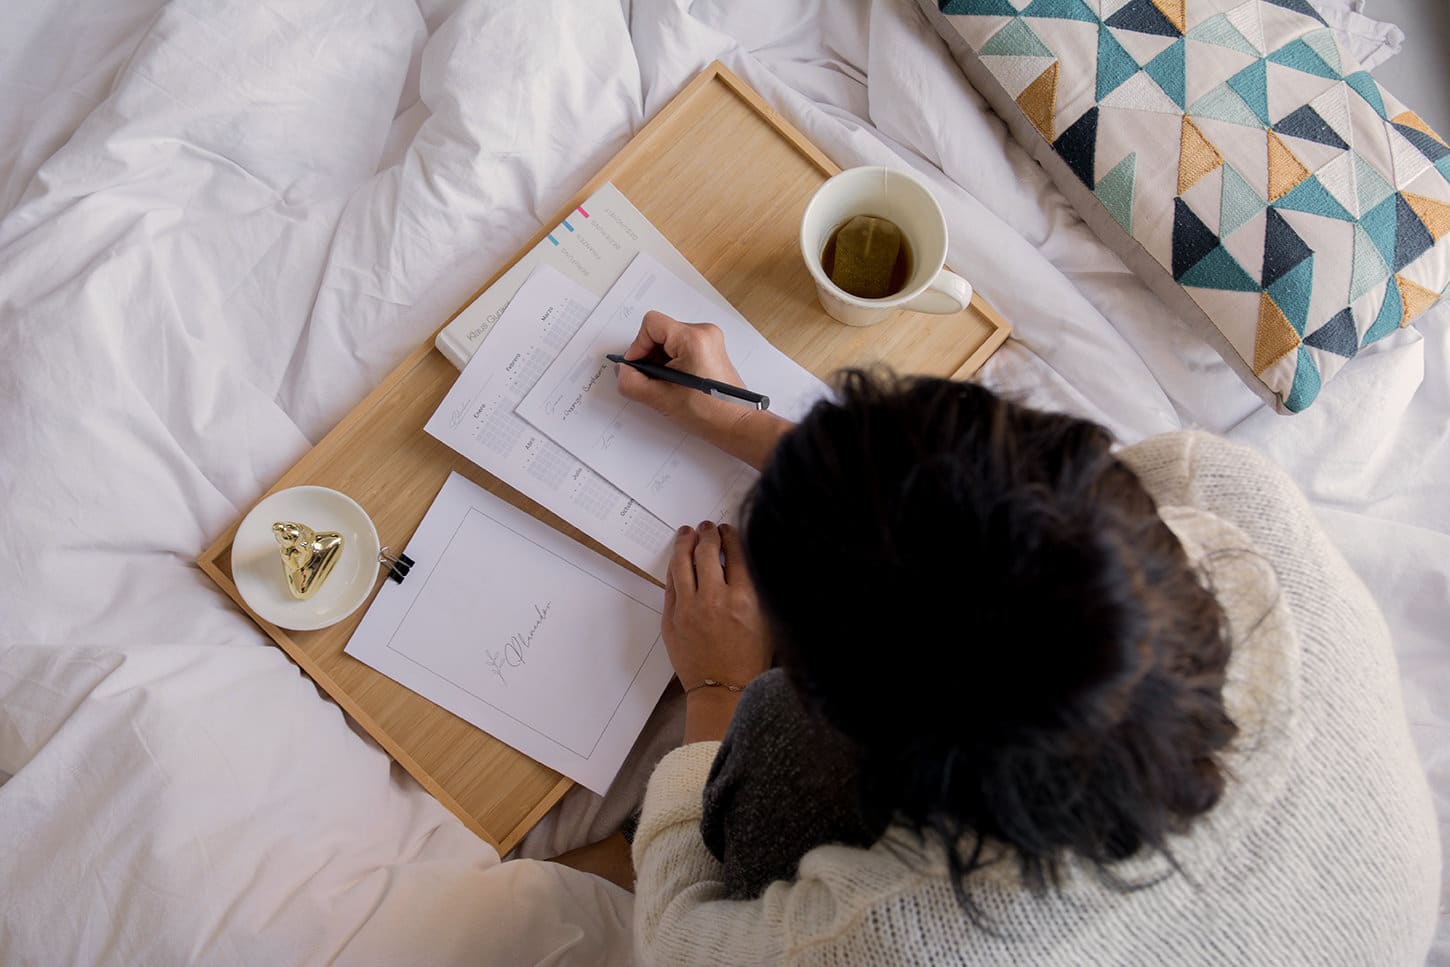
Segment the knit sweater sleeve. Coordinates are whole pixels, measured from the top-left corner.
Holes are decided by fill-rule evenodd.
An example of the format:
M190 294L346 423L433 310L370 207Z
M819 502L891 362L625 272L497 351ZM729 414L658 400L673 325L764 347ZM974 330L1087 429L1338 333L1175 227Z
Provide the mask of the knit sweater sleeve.
M738 963L778 963L790 960L803 947L829 940L841 931L835 897L825 883L808 875L772 884L758 900L744 901L726 900L721 865L705 846L700 829L704 788L719 742L704 742L685 745L666 756L655 769L648 786L633 847L636 876L635 937L641 963L676 965Z

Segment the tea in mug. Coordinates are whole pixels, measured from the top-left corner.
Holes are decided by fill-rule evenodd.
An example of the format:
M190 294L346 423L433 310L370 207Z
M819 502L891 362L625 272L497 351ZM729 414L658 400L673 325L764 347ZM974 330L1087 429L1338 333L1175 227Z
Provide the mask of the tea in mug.
M871 215L856 215L841 224L830 234L821 256L822 268L834 284L851 295L865 299L884 299L902 291L911 275L911 254L904 233L891 221Z

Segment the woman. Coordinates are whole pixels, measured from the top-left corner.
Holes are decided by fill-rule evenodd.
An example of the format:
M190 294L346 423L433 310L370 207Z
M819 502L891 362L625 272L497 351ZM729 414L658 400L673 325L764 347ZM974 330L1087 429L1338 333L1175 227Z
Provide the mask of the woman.
M706 523L679 531L667 583L663 636L687 696L685 743L654 770L633 842L638 949L647 963L1173 962L1420 962L1436 919L1440 851L1427 786L1407 734L1388 633L1372 599L1322 533L1292 483L1252 452L1203 434L1169 434L1112 454L1106 432L1087 422L1012 405L971 384L847 376L835 402L819 404L799 426L620 368L620 391L763 471L736 528ZM650 313L627 358L664 357L683 370L739 384L718 331Z

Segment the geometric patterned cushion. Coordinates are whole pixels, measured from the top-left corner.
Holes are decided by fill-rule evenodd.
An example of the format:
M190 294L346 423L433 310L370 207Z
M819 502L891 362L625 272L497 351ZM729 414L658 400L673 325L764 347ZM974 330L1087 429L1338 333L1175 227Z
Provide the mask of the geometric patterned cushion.
M1342 48L1308 0L921 0L968 76L1050 173L1084 217L1175 310L1199 324L1250 385L1285 411L1299 412L1358 350L1416 318L1450 288L1450 148L1423 121L1380 87Z

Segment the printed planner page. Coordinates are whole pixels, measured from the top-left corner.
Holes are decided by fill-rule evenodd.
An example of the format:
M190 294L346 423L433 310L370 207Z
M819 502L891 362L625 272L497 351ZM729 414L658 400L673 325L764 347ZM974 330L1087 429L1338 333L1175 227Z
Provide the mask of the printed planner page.
M747 388L769 396L772 411L797 421L815 400L826 394L826 385L775 348L737 312L719 305L676 277L649 255L640 253L517 407L518 414L672 527L730 518L756 475L747 465L684 433L651 409L627 400L618 392L614 366L604 355L624 352L636 337L646 311L658 310L686 322L713 322L723 330L727 349Z
M663 591L455 474L446 482L406 549L415 564L401 585L386 580L347 646L345 652L520 751L602 795L607 790L673 673L660 633Z
M674 530L513 412L515 408L571 339L597 301L593 294L548 265L539 265L520 288L425 427L426 432L663 582Z

